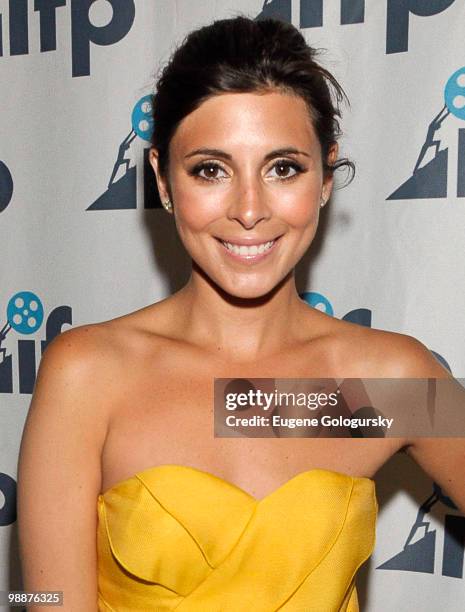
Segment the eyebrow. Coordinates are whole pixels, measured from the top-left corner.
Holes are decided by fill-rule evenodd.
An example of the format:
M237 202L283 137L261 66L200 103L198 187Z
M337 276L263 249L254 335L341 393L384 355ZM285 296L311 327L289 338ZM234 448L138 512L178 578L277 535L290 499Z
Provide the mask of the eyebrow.
M198 155L206 155L223 158L224 159L231 160L233 156L219 149L204 148L200 148L192 151L184 157L189 158ZM264 160L267 161L275 157L283 156L292 154L296 155L300 154L309 157L311 157L309 153L297 149L293 147L286 147L273 150L265 156Z

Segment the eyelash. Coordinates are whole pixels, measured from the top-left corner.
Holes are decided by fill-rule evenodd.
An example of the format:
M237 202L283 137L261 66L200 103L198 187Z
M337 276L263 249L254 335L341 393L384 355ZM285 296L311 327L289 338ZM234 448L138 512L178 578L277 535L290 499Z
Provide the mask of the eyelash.
M222 166L215 162L210 162L201 162L195 166L192 170L189 171L189 174L200 180L210 182L218 182L224 179L222 178L207 178L199 175L200 171L206 168L217 168L224 170ZM284 159L280 159L275 162L271 169L272 169L279 165L287 168L291 168L295 170L295 174L290 176L276 179L282 182L294 179L300 174L306 170L297 162Z

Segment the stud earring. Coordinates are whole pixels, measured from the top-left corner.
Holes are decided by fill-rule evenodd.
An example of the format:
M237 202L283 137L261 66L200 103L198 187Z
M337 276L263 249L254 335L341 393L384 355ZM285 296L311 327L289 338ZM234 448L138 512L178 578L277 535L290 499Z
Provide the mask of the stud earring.
M173 207L172 203L170 199L168 199L162 202L162 204L163 206L167 212L172 212Z
M322 207L326 204L326 200L322 197L320 199L320 207Z

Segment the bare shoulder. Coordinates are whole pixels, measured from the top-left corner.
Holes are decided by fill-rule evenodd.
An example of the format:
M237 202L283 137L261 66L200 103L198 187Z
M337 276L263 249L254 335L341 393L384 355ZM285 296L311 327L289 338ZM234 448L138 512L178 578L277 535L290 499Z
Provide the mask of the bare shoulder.
M341 361L341 366L349 360L352 365L352 377L406 378L449 377L450 373L438 360L426 345L411 335L367 327L339 320L336 343Z
M62 372L63 375L70 374L74 376L91 377L93 390L98 389L102 385L109 391L107 384L118 381L118 370L125 367L127 361L126 357L130 355L134 346L134 339L137 335L136 327L133 323L133 315L125 315L111 320L78 326L65 330L54 338L47 347L40 363L38 378L46 370L52 368L56 371Z
M48 345L42 357L39 370L48 366L50 362L58 361L62 368L85 368L89 369L105 362L105 358L110 358L117 355L117 337L113 332L119 328L111 320L100 323L88 324L67 329L56 336Z

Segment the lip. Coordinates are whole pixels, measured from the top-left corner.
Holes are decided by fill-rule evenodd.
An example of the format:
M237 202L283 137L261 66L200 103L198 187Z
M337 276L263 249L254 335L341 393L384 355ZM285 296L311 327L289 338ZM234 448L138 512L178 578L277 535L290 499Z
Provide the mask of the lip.
M267 241L260 240L260 241L255 240L241 241L224 240L228 242L242 246L249 246L258 245L274 240L273 245L269 249L262 253L258 253L254 255L243 255L237 254L231 251L222 243L222 239L216 238L222 251L237 261L249 264L257 262L264 259L270 255L276 248L281 236L275 238Z
M259 237L229 238L217 237L216 236L217 240L241 246L250 246L264 244L268 242L275 241L279 239L281 235L268 238Z

